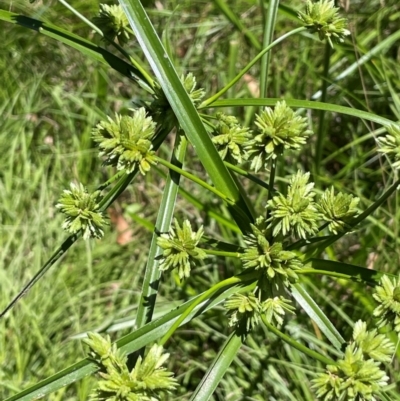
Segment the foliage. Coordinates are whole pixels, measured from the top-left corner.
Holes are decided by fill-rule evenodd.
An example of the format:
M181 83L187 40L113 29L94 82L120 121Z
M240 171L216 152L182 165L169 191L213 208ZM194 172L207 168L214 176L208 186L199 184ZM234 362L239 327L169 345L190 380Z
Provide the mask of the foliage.
M398 382L394 344L399 329L398 284L397 271L397 190L399 100L397 94L399 63L391 47L398 39L398 3L349 4L354 45L360 55L355 61L344 11L327 0L286 5L271 1L266 10L250 1L179 2L172 0L149 6L146 17L139 2L129 0L110 5L60 0L56 3L11 4L0 11L0 19L20 27L4 25L2 108L0 187L2 196L0 219L2 308L15 295L16 287L34 277L21 293L27 296L0 318L1 399L67 399L137 400L178 399L341 399L368 400L400 399L389 384ZM78 341L92 331L108 331L112 337L89 334L90 358L78 361L85 355ZM57 260L61 265L36 282ZM26 27L44 34L26 35ZM167 342L172 358L162 352ZM57 46L49 38L61 40L65 45ZM65 240L60 225L71 235ZM309 35L316 32L322 44ZM63 224L56 209L66 216ZM40 381L58 372L50 381ZM81 52L70 52L66 44Z

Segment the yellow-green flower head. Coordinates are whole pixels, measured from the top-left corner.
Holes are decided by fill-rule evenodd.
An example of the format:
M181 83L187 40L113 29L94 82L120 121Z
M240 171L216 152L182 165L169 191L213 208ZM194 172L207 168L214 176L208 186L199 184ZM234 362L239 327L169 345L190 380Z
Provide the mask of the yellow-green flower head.
M296 175L292 176L286 197L280 193L269 201L267 207L270 211L269 213L270 217L268 220L273 230L273 237L281 234L285 236L293 232L299 237L305 239L309 236L317 233L318 229L318 221L321 217L314 200L315 193L313 191L314 183L308 183L310 173L302 173L299 171Z
M126 43L129 38L129 22L121 6L119 5L114 5L100 4L100 8L99 15L93 19L94 23L101 29L104 35L112 39L118 38L119 43L122 45Z
M240 165L247 156L244 150L244 146L251 136L249 129L240 125L235 117L222 115L221 113L217 113L217 118L219 119L219 123L217 124L213 133L214 137L212 139L223 161L227 158L234 159Z
M381 279L379 286L375 287L375 290L373 294L374 299L378 302L378 306L374 309L373 315L378 319L377 326L380 328L386 325L392 326L399 335L400 331L400 277L392 279L385 275Z
M285 286L289 285L289 280L296 281L298 278L296 271L302 268L302 264L294 252L283 250L283 245L279 242L271 243L266 239L263 218L258 218L255 225L251 225L252 232L245 237L245 242L247 246L244 252L240 255L244 268L248 268L261 269L264 277L271 282L278 278L278 282L282 281Z
M181 228L176 218L174 221L174 227L172 226L167 234L163 234L158 238L157 243L163 250L162 258L159 268L163 271L178 268L178 275L181 280L190 276L191 267L195 266L197 261L203 260L206 256L206 252L197 246L203 234L203 229L202 225L197 232L194 232L189 221L185 220Z
M378 334L377 329L373 329L367 332L367 326L365 322L358 320L354 326L353 333L353 339L357 347L361 348L365 358L371 358L376 361L384 363L391 361L395 348L394 344L383 334Z
M275 158L286 150L291 149L298 150L305 144L308 137L313 132L307 129L307 119L295 114L293 110L287 106L285 101L281 101L276 104L274 109L267 107L261 114L256 116L256 125L258 129L252 139L248 141L245 147L251 161L251 168L256 172L263 167L267 169L266 162L271 158Z
M261 307L262 313L264 313L267 321L270 323L275 325L279 327L283 324L283 319L287 311L288 313L294 313L295 309L292 305L290 300L287 299L282 296L275 296L277 297L267 299L261 303Z
M345 18L341 18L338 14L339 8L335 8L333 0L321 0L314 3L310 0L307 0L306 13L299 12L299 17L306 27L312 31L310 32L317 32L321 41L322 40L327 39L333 48L332 39L338 42L343 42L345 37L351 33L347 28L346 30L347 22Z
M355 326L353 332L353 337L354 341L346 347L343 359L339 360L336 365L328 365L326 373L318 374L316 379L312 380L314 384L313 387L316 391L317 399L328 400L371 401L376 401L375 395L379 392L386 386L389 379L384 370L380 368L381 363L390 360L389 354L394 351L394 346L382 335L377 335L375 330L368 332L364 322L358 321Z
M162 395L176 389L177 385L176 379L172 377L173 373L168 371L162 366L168 358L170 354L163 354L163 347L155 344L151 348L144 359L140 355L134 367L130 372L126 363L127 359L126 354L117 349L115 344L111 344L110 338L103 339L99 334L93 333L89 333L86 342L91 349L90 356L99 366L102 371L100 374L101 379L98 383L98 387L89 399L99 401L158 401Z
M167 121L171 127L178 124L176 117L170 106L169 102L164 93L160 85L156 81L154 88L153 101L150 105L150 109L152 113L156 120L161 122L165 126ZM196 89L197 84L195 76L191 73L186 74L188 75L181 75L180 79L193 104L197 107L201 102L205 94L205 92L202 88Z
M230 317L229 324L230 327L240 327L245 328L246 332L250 331L257 325L259 321L259 317L261 310L261 305L259 300L253 293L249 293L245 295L238 293L232 296L225 302L224 306L228 311Z
M60 211L66 215L66 218L62 226L62 228L72 234L82 231L83 237L84 239L95 238L100 238L104 236L103 226L107 224L107 221L103 211L100 210L99 202L101 201L100 191L96 191L93 193L89 193L87 189L81 184L76 185L72 182L69 189L64 190L56 206Z
M133 110L133 116L121 116L117 114L114 122L109 116L108 121L101 121L93 131L93 140L99 144L100 151L100 155L105 157L105 163L117 167L118 170L126 170L127 173L132 173L137 167L144 176L149 171L152 164L156 164L153 148L151 140L155 133L156 126L151 117L146 117L146 112L144 108Z
M386 128L388 131L388 135L381 137L377 138L378 144L378 152L385 154L393 161L392 167L397 170L400 169L400 126L394 124Z
M359 198L339 192L336 196L334 193L334 189L332 185L331 189L327 189L319 200L317 206L322 215L322 219L329 222L328 229L335 234L343 230L348 222L358 214L357 206L359 202Z

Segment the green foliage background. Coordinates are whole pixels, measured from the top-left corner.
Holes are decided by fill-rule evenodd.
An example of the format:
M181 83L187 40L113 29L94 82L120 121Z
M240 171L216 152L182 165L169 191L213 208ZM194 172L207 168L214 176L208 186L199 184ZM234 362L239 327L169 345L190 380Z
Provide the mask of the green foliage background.
M74 50L26 29L1 22L0 38L0 173L0 310L4 307L22 286L39 268L65 236L60 227L63 218L56 213L55 205L60 193L76 179L93 189L111 175L111 170L101 167L91 136L92 127L107 115L125 111L139 100L149 100L149 95L113 71L92 62ZM4 399L83 358L87 354L79 333L98 330L119 338L134 327L135 312L149 244L165 177L153 171L129 187L112 208L119 221L110 226L103 241L78 242L0 324L0 398ZM257 53L211 1L166 0L147 4L149 14L160 35L171 44L170 53L179 73L192 72L209 96L230 81ZM322 365L284 344L271 333L260 327L248 337L214 396L214 400L315 400L309 382ZM383 156L377 155L374 137L377 126L350 116L326 114L322 119L316 110L309 115L315 131L322 129L326 138L321 160L321 174L313 178L323 187L334 186L360 197L364 210L389 186L394 173ZM364 109L394 120L400 120L400 49L397 41L339 80L328 92L327 102ZM181 386L174 399L188 399L229 333L225 312L220 305L180 329L167 348L172 355L169 363ZM326 250L329 258L397 274L399 269L399 202L396 194L355 232ZM307 33L289 39L272 52L267 97L309 99L322 88L325 44ZM383 7L380 1L350 1L347 14L353 36L332 52L329 84L365 53L379 46L387 38L399 32L400 8L396 0L388 0ZM368 288L355 283L328 278L309 279L305 285L345 339L351 336L350 322L369 318L375 304ZM215 257L196 270L188 282L180 284L176 276L164 277L155 314L155 318L241 269L238 262ZM36 2L2 1L0 7L51 22L98 42L93 32L55 1ZM287 321L286 332L313 349L325 351L327 346L318 327L302 312ZM235 233L222 228L180 195L175 214L200 226L205 220L206 233L236 242ZM244 24L260 39L262 24L258 1L253 0L228 2ZM50 395L49 400L86 400L96 380L89 377ZM237 86L228 92L229 98L254 97L260 72L256 65ZM314 144L295 157L289 155L281 176L294 172L299 168L312 169ZM283 4L278 15L275 38L297 26L296 13ZM182 179L183 188L206 206L217 204L211 194L202 191L187 180ZM88 18L98 13L98 1L70 2ZM250 125L258 109L254 107L228 110ZM129 223L130 241L122 246L118 242L121 220ZM397 360L391 368L392 399L400 399L396 392L396 383L400 380ZM261 209L266 194L247 185L255 206ZM189 169L200 175L204 174L198 161L191 152ZM140 47L133 39L128 47L142 60ZM162 156L167 157L171 151L169 140L159 149ZM302 6L302 1L290 3L294 10Z

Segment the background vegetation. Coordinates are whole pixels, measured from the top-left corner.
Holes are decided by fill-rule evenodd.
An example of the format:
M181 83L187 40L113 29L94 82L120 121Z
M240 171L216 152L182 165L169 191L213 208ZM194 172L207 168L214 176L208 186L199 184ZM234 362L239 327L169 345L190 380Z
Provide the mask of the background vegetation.
M71 48L21 27L1 22L0 51L0 310L4 307L66 237L61 229L62 217L56 213L55 204L63 189L76 179L93 188L111 176L110 170L101 167L91 136L92 127L107 115L125 111L140 100L149 100L149 95L115 72L91 61ZM151 235L165 179L159 168L136 180L109 210L111 225L102 241L79 241L0 324L0 398L4 399L83 358L87 351L80 340L86 331L109 332L112 338L121 337L132 329ZM328 86L327 102L364 109L396 121L400 119L400 39L382 47L386 40L399 32L400 8L397 0L344 1L345 14L350 23L351 37L331 51L318 38L307 33L290 38L272 52L267 97L315 99L325 80ZM257 54L257 50L234 28L214 2L185 0L147 1L148 12L159 33L170 41L174 62L179 73L193 72L199 84L209 94L215 93ZM217 400L315 400L309 382L321 365L286 345L261 326L248 337L213 397ZM385 159L376 152L375 136L379 127L350 116L309 111L309 118L315 132L321 130L325 136L319 169L313 178L324 187L333 186L359 196L363 210L391 184L394 173ZM180 385L176 399L188 399L229 333L224 310L220 305L181 328L169 344L168 351L173 354L168 367L175 372ZM326 257L397 274L399 267L399 201L396 193L353 234L328 249ZM344 337L351 337L351 323L359 319L369 319L375 303L365 286L328 278L307 280L307 287ZM164 279L155 314L159 315L238 271L239 265L216 257L196 270L189 282L183 284L173 275ZM1 8L55 23L94 41L100 41L89 28L56 2L0 1ZM178 196L176 215L200 226L209 217L187 199L190 194L204 205L216 205L212 196L182 178L182 187L188 193ZM302 312L288 319L285 330L296 339L317 350L326 346L317 326ZM228 1L245 26L261 41L262 21L259 2L255 0ZM49 400L87 400L95 380L89 377L48 396ZM315 169L315 138L297 158L289 157L281 177L300 169ZM230 93L229 97L257 97L260 72L257 64ZM297 26L295 10L304 6L300 0L279 8L275 37ZM97 14L99 2L74 0L70 3L90 18ZM252 122L256 108L228 109L249 126ZM396 361L391 368L392 399L400 399L396 394L396 384L400 380L399 365ZM255 205L261 205L266 193L248 188ZM191 150L189 169L203 175L200 164ZM144 59L137 43L132 39L129 48L139 59ZM208 234L218 235L222 227L211 219ZM349 69L358 60L374 51L369 60L358 67ZM166 157L172 152L168 139L159 152ZM328 53L331 70L326 78L323 67ZM235 232L221 233L234 241Z

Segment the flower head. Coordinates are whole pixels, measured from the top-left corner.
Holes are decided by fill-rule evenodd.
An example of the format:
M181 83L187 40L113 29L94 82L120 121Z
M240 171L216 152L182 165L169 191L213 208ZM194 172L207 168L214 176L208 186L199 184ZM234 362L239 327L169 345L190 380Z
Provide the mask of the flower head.
M176 117L173 111L170 106L168 99L165 95L163 90L159 84L155 82L154 93L154 99L150 106L150 110L152 111L152 115L165 126L166 122L169 122L171 126L174 125L178 125ZM204 88L196 89L197 84L195 76L191 73L189 73L185 76L181 75L180 79L193 104L197 107L200 104L205 94Z
M202 225L197 232L193 232L189 221L185 220L181 228L177 220L175 218L174 225L176 227L171 227L167 234L163 234L158 238L157 243L163 250L161 262L159 267L161 271L177 268L179 277L181 280L185 277L189 277L191 268L195 265L197 261L202 260L206 257L206 252L197 246L203 234L203 229Z
M241 164L246 157L244 150L244 146L250 136L250 132L248 128L240 126L236 118L232 116L225 116L221 113L217 113L217 118L219 118L219 122L215 129L213 134L216 135L211 139L216 146L220 155L223 160L228 156L234 159L237 163Z
M244 238L247 247L240 257L245 268L262 269L263 274L270 282L277 278L283 281L284 285L289 285L289 279L294 280L299 279L295 271L302 267L302 263L294 252L283 250L283 245L279 241L272 244L266 238L266 232L263 226L264 225L263 218L258 218L255 225L251 225L252 232Z
M85 341L91 349L90 356L100 367L102 371L100 375L102 379L98 383L98 387L90 400L103 401L156 401L160 399L161 394L173 390L177 387L176 379L172 378L173 374L162 367L170 354L163 354L163 347L158 345L153 345L144 359L140 355L134 367L130 372L126 363L127 359L126 354L117 349L116 345L111 343L110 338L103 339L99 334L93 333L88 334L89 339Z
M89 193L85 187L81 184L76 185L71 182L70 189L64 190L56 206L60 211L66 215L66 218L62 226L63 229L73 234L82 231L84 240L92 237L97 238L101 238L104 234L103 227L107 222L103 211L100 210L99 202L101 198L100 191L96 191L93 193Z
M261 309L265 316L268 322L272 324L276 324L276 326L281 326L283 322L283 317L285 316L286 312L293 313L295 309L292 305L290 300L286 299L282 296L276 297L267 299L261 303Z
M327 39L333 48L332 39L334 39L339 42L343 42L345 37L350 34L350 30L346 29L347 23L346 19L339 17L338 12L339 8L335 8L333 0L321 0L315 3L310 0L308 0L305 13L299 11L299 17L307 28L311 30L311 32L317 32L321 41L322 40Z
M243 325L247 332L251 330L258 324L261 307L259 299L255 295L251 293L245 295L238 293L232 296L226 301L224 305L227 310L230 316L229 325L231 327Z
M381 362L387 361L388 352L393 352L394 347L380 335L376 335L376 329L368 333L364 322L358 321L353 329L353 339L355 340L346 347L344 357L334 365L328 365L325 373L320 374L313 381L317 396L327 400L372 401L376 401L375 394L387 385L389 378L384 371L380 367Z
M380 362L390 362L392 358L395 348L393 344L386 336L382 334L378 334L376 329L373 329L367 332L367 326L365 322L360 320L355 323L353 334L353 339L356 345L361 348L365 357L368 357Z
M318 227L317 223L321 216L313 199L315 195L313 191L314 183L308 183L310 173L303 174L299 171L296 175L292 176L286 197L280 193L269 201L267 207L270 211L270 217L268 220L273 228L273 236L280 234L286 235L293 231L299 237L305 239L309 235L313 235L318 231Z
M100 155L105 157L105 163L116 166L118 170L126 170L127 173L131 173L137 167L144 176L150 169L150 165L156 163L152 144L151 140L154 135L156 125L150 117L146 117L146 113L144 108L133 110L133 116L121 116L117 114L115 122L110 118L106 121L100 122L93 131L93 138L95 142L99 143Z
M287 106L285 100L277 103L274 110L268 107L259 115L256 116L256 124L258 131L253 138L248 141L245 148L251 159L251 168L256 172L264 166L266 169L266 162L271 158L275 158L285 150L290 149L300 149L306 142L307 137L313 133L307 127L307 122L306 118L296 115L292 109Z
M112 39L118 38L119 43L122 45L126 43L129 38L129 34L127 30L129 27L129 22L121 6L122 5L114 5L100 4L100 8L99 15L93 19L95 24L103 31L104 35Z
M374 299L378 302L378 305L373 312L373 315L379 319L377 323L378 329L386 325L394 326L394 330L398 333L400 333L400 276L398 279L394 278L391 280L388 276L384 275L381 279L379 286L375 287L375 291L373 295Z
M396 169L400 169L400 126L394 124L386 128L388 129L388 135L381 137L377 139L378 143L378 152L383 153L389 155L387 156L393 160L392 168Z
M319 200L317 207L325 221L329 222L328 229L335 234L343 230L347 222L349 222L357 213L357 206L359 202L359 198L354 197L350 195L342 193L334 194L334 189L332 186L331 189L327 189Z

